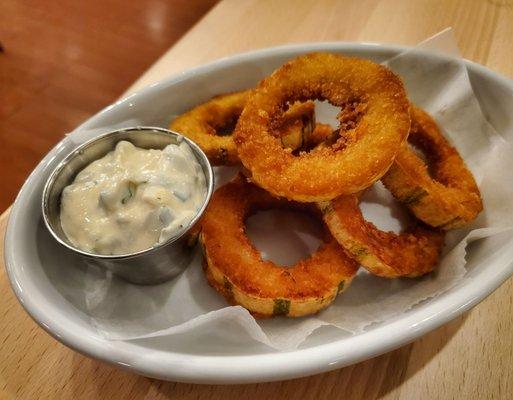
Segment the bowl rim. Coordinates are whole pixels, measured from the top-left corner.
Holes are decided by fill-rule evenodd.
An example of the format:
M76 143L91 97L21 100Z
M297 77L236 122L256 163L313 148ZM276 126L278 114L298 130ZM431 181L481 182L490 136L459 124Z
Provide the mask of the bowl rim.
M149 126L134 126L132 127L120 128L103 133L88 140L76 147L70 150L63 160L60 161L50 174L44 185L41 197L41 208L44 224L51 235L59 244L65 247L74 253L90 258L105 260L124 260L142 256L153 253L177 241L189 232L201 217L209 203L213 193L214 183L214 176L212 166L203 150L194 142L190 139L178 133L165 128ZM176 138L178 143L185 142L193 151L195 155L200 157L202 162L206 167L205 181L206 187L206 195L202 205L194 217L185 228L181 230L163 242L154 244L152 247L130 253L114 254L115 255L92 253L81 249L62 238L53 228L49 220L48 209L50 204L49 199L52 188L56 181L56 179L72 160L79 156L81 151L93 145L98 142L119 134L132 131L139 131L158 132L159 134L170 135Z
M14 257L15 229L21 218L20 200L33 182L37 180L36 173L57 154L59 147L58 143L43 159L29 176L12 207L5 238L5 265L12 288L20 302L30 316L53 337L76 351L128 370L155 378L194 383L245 383L271 381L296 378L340 368L382 354L414 340L460 315L481 301L513 274L513 247L507 255L503 254L501 260L506 264L504 268L480 275L480 285L465 285L442 294L439 301L421 305L415 313L406 314L401 318L362 333L332 342L295 350L252 355L200 355L148 350L142 352L129 342L111 341L98 337L81 335L66 325L53 320L48 312L23 291L22 282L18 281L16 262ZM363 50L368 53L392 52L396 54L414 47L363 42L322 42L287 45L257 50L229 56L173 75L137 91L107 107L78 127L84 129L93 124L96 118L137 95L143 95L159 85L172 85L180 81L214 69L218 69L257 58L290 52ZM513 91L513 81L478 64L464 59L467 68L477 75L484 75Z

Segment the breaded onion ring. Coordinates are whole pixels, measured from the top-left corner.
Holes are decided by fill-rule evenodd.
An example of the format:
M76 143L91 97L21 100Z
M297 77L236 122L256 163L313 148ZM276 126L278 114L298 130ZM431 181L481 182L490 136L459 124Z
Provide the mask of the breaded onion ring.
M394 163L382 180L384 184L397 199L408 207L419 219L432 226L446 230L458 228L474 219L483 207L478 187L473 177L458 152L442 135L435 121L425 111L412 106L412 125L408 142L422 150L430 164L429 169L426 164L408 145L404 146L397 156Z
M170 125L168 129L181 133L197 143L214 165L231 165L240 164L237 152L231 133L250 95L251 90L217 96L177 117ZM314 123L314 102L309 102L292 104L279 122L274 132L275 136L280 138L283 146L294 150L302 146L306 137L313 129Z
M238 121L234 134L239 156L243 164L252 174L252 181L277 196L303 202L330 200L342 194L355 193L371 185L387 171L400 147L406 139L410 128L409 105L401 80L385 67L366 60L331 54L315 53L299 57L287 63L261 82L249 99ZM272 135L273 126L287 104L296 101L305 101L310 99L327 100L344 111L348 107L355 111L353 115L357 120L343 133L334 146L320 146L309 152L304 152L296 156L289 150L282 147L280 141Z
M348 254L352 257L371 273L385 278L410 277L416 277L432 271L437 262L444 243L444 232L427 226L419 225L412 226L400 234L381 231L372 223L365 220L359 206L361 194L342 196L330 202L324 202L318 203L324 220L333 236L347 250Z
M229 302L243 306L256 316L264 317L278 315L297 317L315 313L329 305L339 293L346 289L358 270L358 264L346 256L344 251L327 231L320 248L308 258L289 268L279 266L271 261L264 261L245 233L245 219L258 210L276 208L290 208L315 212L315 208L273 197L263 190L245 181L240 175L236 180L229 183L216 191L203 217L200 238L204 248L205 258L205 272L210 284L224 296Z

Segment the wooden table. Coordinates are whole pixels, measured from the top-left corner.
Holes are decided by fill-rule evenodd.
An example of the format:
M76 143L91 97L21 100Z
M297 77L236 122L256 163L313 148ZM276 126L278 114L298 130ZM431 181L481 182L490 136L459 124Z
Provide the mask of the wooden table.
M236 399L285 398L289 399L380 398L420 399L445 398L497 398L510 399L513 395L513 279L508 281L485 301L468 313L411 344L379 357L333 372L302 379L268 384L229 386L202 386L164 382L135 375L87 358L70 350L54 340L29 318L15 299L2 269L0 273L0 288L3 295L0 301L0 397L30 399L42 398L77 399L160 399L175 398L198 399ZM513 76L513 2L509 0L384 1L374 0L344 1L313 0L309 1L225 0L216 7L128 90L133 90L171 74L202 63L238 52L286 43L342 40L413 44L449 26L453 26L463 55L506 75ZM5 212L0 221L0 230L3 238L7 216Z

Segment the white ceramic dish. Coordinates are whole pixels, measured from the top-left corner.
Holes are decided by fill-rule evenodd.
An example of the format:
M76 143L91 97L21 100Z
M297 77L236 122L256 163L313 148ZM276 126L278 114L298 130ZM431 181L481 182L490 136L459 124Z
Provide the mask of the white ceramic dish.
M214 337L199 341L192 335L186 338L162 340L108 341L98 335L84 311L67 301L66 294L80 287L81 282L66 280L66 265L69 261L44 228L41 217L40 201L43 185L54 166L68 154L74 145L73 138L61 141L41 162L26 181L11 211L5 242L5 259L7 271L15 294L32 318L58 340L75 350L93 357L148 376L171 380L202 383L237 383L278 380L303 376L339 368L386 352L409 342L454 318L481 301L513 273L513 242L509 239L495 242L493 254L481 255L478 247L469 252L469 277L450 291L420 304L407 313L371 327L362 334L350 335L333 328L319 329L295 351L278 352L257 343L235 343ZM219 93L250 87L285 61L302 53L319 50L349 54L381 61L403 51L404 47L364 44L324 43L280 47L233 56L171 77L138 92L108 107L84 123L81 128L93 129L104 126L111 126L134 117L140 118L144 124L166 126L170 114L178 113ZM479 65L467 62L472 84L486 116L499 132L513 142L513 82Z

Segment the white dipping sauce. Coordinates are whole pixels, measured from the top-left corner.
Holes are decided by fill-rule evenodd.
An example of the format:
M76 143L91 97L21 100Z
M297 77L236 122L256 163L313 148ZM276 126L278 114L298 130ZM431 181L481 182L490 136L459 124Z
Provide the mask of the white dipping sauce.
M202 206L207 192L204 173L187 143L183 141L178 145L169 145L163 150L141 149L126 141L120 141L114 150L102 158L93 162L78 174L73 183L65 188L62 193L60 217L63 230L73 245L85 251L98 254L110 255L131 253L149 248L170 238L187 226Z

